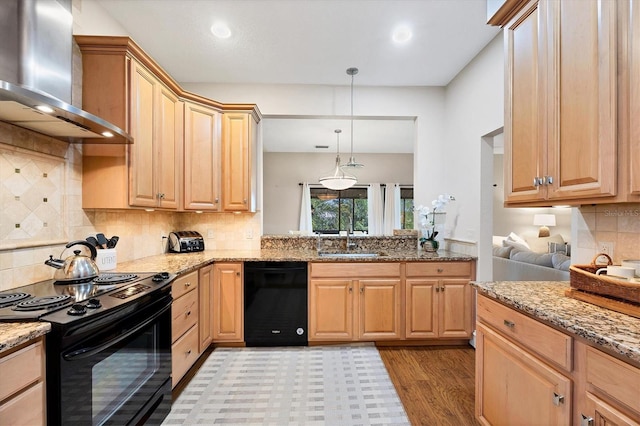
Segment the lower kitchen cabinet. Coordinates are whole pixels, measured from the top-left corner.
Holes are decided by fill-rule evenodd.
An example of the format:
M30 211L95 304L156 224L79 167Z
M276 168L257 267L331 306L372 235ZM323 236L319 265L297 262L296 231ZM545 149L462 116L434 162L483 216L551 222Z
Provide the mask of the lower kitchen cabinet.
M23 345L12 350L0 357L0 425L46 425L45 416L46 409L44 384L45 358L43 340L39 339L34 342Z
M241 262L230 262L228 263L215 263L213 266L213 330L212 337L214 342L242 342L244 339L244 325L243 320L244 312L243 265Z
M199 269L199 283L198 287L199 299L199 317L198 321L199 349L201 355L209 346L212 342L213 338L213 326L214 304L214 280L213 265L209 265Z
M172 293L173 301L171 310L172 320L172 387L175 387L199 356L198 312L199 308L198 295L199 279L198 270L176 278L172 285Z
M401 263L310 263L309 309L309 341L367 341L392 339L401 340Z
M407 339L459 338L470 338L473 330L473 293L468 281L474 279L475 270L471 262L423 262L421 263L407 263L406 270L405 335Z

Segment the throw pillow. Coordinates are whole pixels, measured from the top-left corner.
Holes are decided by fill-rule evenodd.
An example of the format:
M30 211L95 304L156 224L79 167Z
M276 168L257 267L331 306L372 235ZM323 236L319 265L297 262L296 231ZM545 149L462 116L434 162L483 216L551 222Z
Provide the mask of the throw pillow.
M513 246L501 247L494 246L493 249L493 256L505 258L507 258L508 260L511 250L512 252Z
M530 250L528 246L528 245L515 242L514 242L507 239L503 241L503 247L512 247L513 251L522 251L529 252Z
M530 251L517 251L513 250L510 256L510 259L517 261L548 267L553 267L552 260L552 255L547 253L537 253Z
M528 247L528 244L526 240L513 232L509 232L511 233L507 236L507 241L515 242L525 246Z
M557 269L565 271L569 271L569 268L571 264L571 257L563 254L561 253L553 253L552 256L552 264L555 269Z
M526 241L532 251L539 253L548 253L549 242L564 243L564 238L559 234L555 234L557 235L552 235L548 237L544 237L540 238L536 237L529 237Z

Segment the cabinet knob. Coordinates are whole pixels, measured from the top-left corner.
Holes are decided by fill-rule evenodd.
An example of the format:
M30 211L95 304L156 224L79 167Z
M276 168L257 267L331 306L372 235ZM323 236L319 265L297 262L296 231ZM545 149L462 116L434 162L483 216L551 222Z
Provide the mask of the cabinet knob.
M543 185L545 183L545 179L540 177L534 177L533 181L533 185L536 187Z
M508 328L513 328L515 327L515 323L509 320L506 320L506 318L503 322L505 326L510 327Z
M551 176L545 176L544 179L544 184L547 185L553 184L553 177Z
M360 293L363 294L364 292L364 287L360 287Z
M236 272L236 275L239 276L240 276L240 272Z
M437 268L437 272L440 273L441 273L445 270L442 268Z
M163 193L158 193L157 196L158 198L163 199L165 198L165 194Z
M560 395L554 392L553 395L553 404L557 406L561 405L559 404L564 404L565 397L563 396L565 395Z
M353 290L351 286L348 288L349 293L352 293Z
M247 199L243 199L243 204L247 204Z
M594 424L594 420L593 418L589 416L585 416L585 415L581 413L581 415L580 426L593 426Z
M440 286L440 291L444 292L445 291L445 287L443 285L441 288Z
M217 196L214 201L214 203L217 203L215 204L219 203L219 199Z
M185 315L185 317L186 317L190 316L191 312L192 311L187 311Z
M436 287L435 290L437 292L441 291L440 290L440 287Z
M186 288L190 287L191 283L189 282L185 282L184 287L185 285L185 289Z
M192 352L192 350L188 350L186 353L186 355L190 355Z

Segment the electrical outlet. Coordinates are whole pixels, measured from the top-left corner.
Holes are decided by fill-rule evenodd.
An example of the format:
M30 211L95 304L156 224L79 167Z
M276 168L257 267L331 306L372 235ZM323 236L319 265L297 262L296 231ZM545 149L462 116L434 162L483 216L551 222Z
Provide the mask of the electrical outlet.
M598 252L607 254L608 255L613 258L614 254L614 243L612 242L599 242L598 245Z
M253 229L251 228L247 228L245 234L245 238L248 239L253 239Z
M214 238L214 233L213 229L208 229L207 232L207 238L212 239L210 238Z

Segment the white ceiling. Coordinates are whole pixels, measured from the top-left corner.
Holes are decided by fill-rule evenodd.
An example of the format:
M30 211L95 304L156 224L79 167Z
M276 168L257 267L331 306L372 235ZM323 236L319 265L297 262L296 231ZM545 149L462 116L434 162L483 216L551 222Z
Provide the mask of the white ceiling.
M445 86L500 30L486 25L486 0L95 0L126 29L136 42L179 82L218 83L305 84L350 85L350 79L344 72L349 67L356 66L360 69L354 85L383 86ZM283 120L266 118L263 127L265 149L271 151L304 151L303 145L325 144L335 128L343 128L342 141L349 141L347 123L337 123L333 120ZM389 140L410 130L411 138L398 142L407 146L393 152L413 152L413 122L390 120L366 120L373 125L370 129L362 122L357 134L354 126L354 144L359 152L378 152L380 146L389 146ZM399 24L409 27L414 35L408 43L399 46L391 40L391 33ZM217 39L209 30L215 21L224 21L233 33L229 39ZM367 146L359 141L370 140Z

